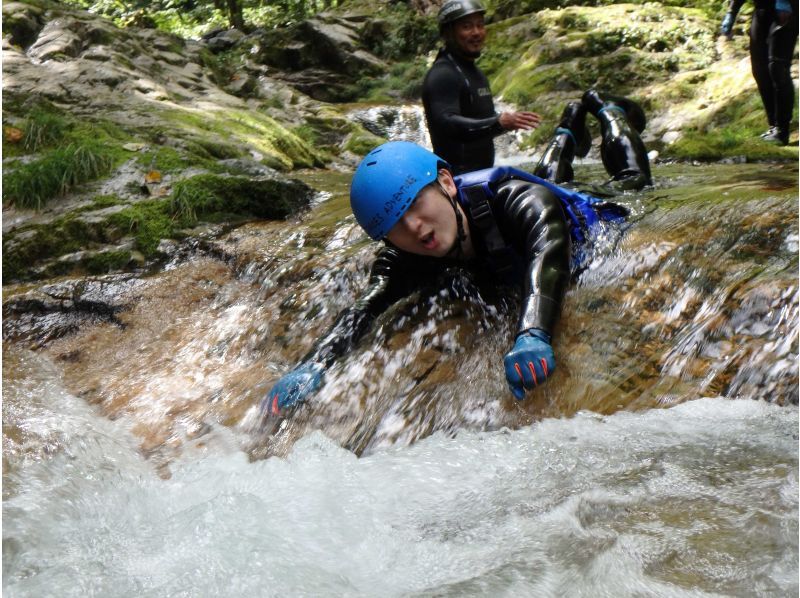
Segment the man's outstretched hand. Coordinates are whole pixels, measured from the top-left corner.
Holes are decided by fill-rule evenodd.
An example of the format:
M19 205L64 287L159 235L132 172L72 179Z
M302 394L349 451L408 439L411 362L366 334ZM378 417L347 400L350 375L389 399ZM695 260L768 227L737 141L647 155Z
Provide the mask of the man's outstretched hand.
M506 130L528 130L537 128L540 124L542 119L540 115L533 112L522 111L518 112L504 112L500 114L498 120L501 127Z

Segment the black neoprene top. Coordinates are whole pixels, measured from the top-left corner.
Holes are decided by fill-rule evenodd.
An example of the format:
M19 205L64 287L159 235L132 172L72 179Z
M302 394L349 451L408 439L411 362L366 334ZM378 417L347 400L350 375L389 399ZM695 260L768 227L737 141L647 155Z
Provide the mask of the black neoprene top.
M522 276L523 301L517 327L518 333L534 327L551 334L559 315L561 302L570 276L569 264L571 248L570 234L560 202L554 194L542 186L519 180L500 182L491 204L498 228L506 241L519 256L524 269ZM492 275L480 229L470 221L470 230L477 257L470 262L420 256L404 252L388 244L381 248L372 266L368 286L353 306L344 310L312 351L303 358L303 362L312 361L328 367L337 358L350 350L368 331L374 319L399 300L417 290L436 288L448 270L456 266L477 272L479 278Z
M428 127L434 152L451 165L455 174L492 167L494 163L494 137L504 132L498 121L488 81L475 62L462 58L445 48L441 50L423 82L422 97Z

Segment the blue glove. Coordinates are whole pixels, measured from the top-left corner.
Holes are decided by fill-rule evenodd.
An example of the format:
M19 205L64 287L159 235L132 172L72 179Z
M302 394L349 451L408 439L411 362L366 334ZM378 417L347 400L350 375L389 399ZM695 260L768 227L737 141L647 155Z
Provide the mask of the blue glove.
M530 329L519 335L513 348L506 355L504 359L505 374L511 391L517 400L524 400L525 391L544 383L548 377L555 369L554 353L550 344L550 336L541 329Z
M260 409L261 413L271 416L280 416L282 410L304 401L308 396L318 389L321 384L324 368L318 363L307 363L299 366L283 376L272 388L261 403Z
M734 22L734 17L732 13L728 12L724 16L721 27L721 32L723 35L730 36Z

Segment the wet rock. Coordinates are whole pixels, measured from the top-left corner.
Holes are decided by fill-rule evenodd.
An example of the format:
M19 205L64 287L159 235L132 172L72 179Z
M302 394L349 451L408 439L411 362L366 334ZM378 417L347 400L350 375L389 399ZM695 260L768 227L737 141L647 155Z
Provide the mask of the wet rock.
M109 48L101 45L92 46L81 54L82 59L100 62L105 62L111 60L112 54Z
M187 59L183 55L173 52L166 51L162 51L157 55L157 59L172 65L182 66L187 63Z
M33 43L44 25L42 17L42 10L28 4L17 2L2 3L2 26L3 34L10 36L10 43L25 49Z
M22 293L9 295L3 302L3 340L32 342L38 347L64 335L75 331L86 325L107 321L118 323L117 314L130 306L135 299L135 290L143 285L142 281L132 275L112 275L98 278L69 280L53 284L48 284Z
M258 87L257 80L253 77L247 74L235 74L231 81L225 88L230 93L239 97L247 97L252 96Z
M210 52L216 53L233 48L244 36L242 32L236 29L228 29L226 30L215 30L206 35L202 38Z
M84 46L80 36L75 32L78 27L74 19L66 18L60 18L47 23L42 30L38 38L28 50L28 56L41 61L63 57L77 57Z
M385 71L385 63L361 47L361 37L365 22L357 16L338 17L323 13L288 30L280 32L260 32L251 36L249 40L258 46L257 61L286 71L276 75L315 99L323 101L334 101L348 97L347 86L361 80L366 76L376 75Z
M678 131L668 131L661 137L661 141L666 144L671 144L678 140L681 136L681 133Z

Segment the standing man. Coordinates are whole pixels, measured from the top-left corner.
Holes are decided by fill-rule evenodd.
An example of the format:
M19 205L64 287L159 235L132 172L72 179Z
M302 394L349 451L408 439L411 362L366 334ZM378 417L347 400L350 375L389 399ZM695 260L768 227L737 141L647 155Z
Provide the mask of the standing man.
M475 63L484 46L486 35L484 20L485 8L478 0L445 0L438 14L440 33L445 43L424 80L422 94L423 103L434 152L449 163L456 174L487 168L494 166L494 137L507 131L534 129L540 124L541 115L525 111L496 113L488 80Z

